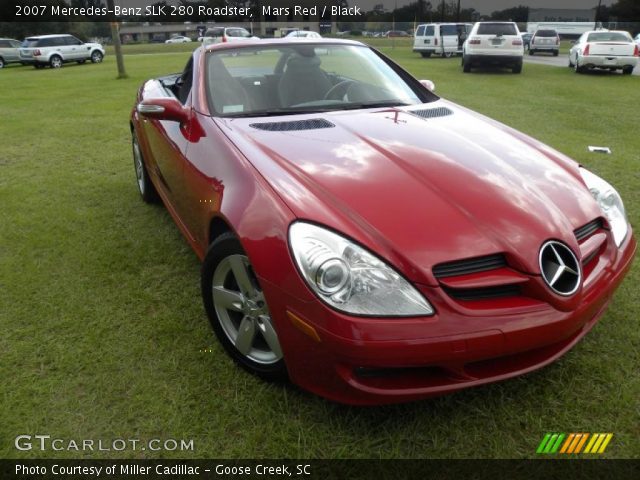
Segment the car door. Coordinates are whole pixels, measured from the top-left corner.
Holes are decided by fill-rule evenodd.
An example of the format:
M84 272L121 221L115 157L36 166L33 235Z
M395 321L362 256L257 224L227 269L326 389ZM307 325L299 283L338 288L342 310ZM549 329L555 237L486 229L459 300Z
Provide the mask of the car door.
M179 122L175 121L151 119L145 117L141 122L155 162L155 173L160 182L159 187L169 200L170 204L169 208L173 209L178 215L181 222L185 217L185 212L189 207L185 199L183 172L186 159L187 148L189 143ZM176 82L174 92L181 103L187 107L190 102L190 92L192 84L192 59L190 59L181 76Z
M64 38L65 43L64 50L65 58L68 60L80 60L88 58L89 54L87 51L87 47L85 47L83 42L76 38L72 36L68 36Z
M17 52L18 52L12 40L0 40L0 55L4 60L5 64L8 63L17 61L18 57Z
M19 59L19 50L21 46L21 42L20 42L16 40L10 40L10 50L11 48L12 61L18 61Z

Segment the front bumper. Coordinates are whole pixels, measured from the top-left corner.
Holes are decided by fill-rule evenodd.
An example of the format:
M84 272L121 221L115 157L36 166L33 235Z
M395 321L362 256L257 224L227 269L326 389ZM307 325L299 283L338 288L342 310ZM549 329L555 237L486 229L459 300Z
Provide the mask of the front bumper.
M392 403L432 397L470 387L503 380L541 368L563 355L591 329L602 315L615 290L630 267L636 250L636 242L630 233L613 261L600 269L596 278L584 284L581 301L572 309L558 309L548 305L517 305L501 304L478 311L456 306L439 287L418 286L436 309L437 314L431 317L398 319L355 318L338 313L318 301L304 302L292 296L277 286L261 279L281 340L290 376L293 382L314 393L341 403L365 405ZM305 328L300 328L299 319L312 328L314 336Z

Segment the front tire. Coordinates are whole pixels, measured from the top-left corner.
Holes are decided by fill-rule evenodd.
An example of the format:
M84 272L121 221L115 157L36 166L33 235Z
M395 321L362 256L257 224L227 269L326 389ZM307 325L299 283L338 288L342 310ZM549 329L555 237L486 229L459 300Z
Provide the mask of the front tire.
M134 131L132 135L132 147L134 166L139 192L144 202L149 204L158 203L159 197L155 188L149 177L144 161L137 137Z
M225 233L217 238L210 246L203 262L201 272L201 285L203 301L208 318L218 339L226 351L238 365L253 374L268 380L282 380L287 378L286 368L279 340L263 293L250 262L239 241L232 233Z
M49 64L51 68L53 68L57 69L62 67L63 63L62 59L61 57L57 55L53 55L49 60Z
M91 57L91 62L94 63L101 63L103 59L103 54L99 51L95 50L97 51L92 52Z
M554 50L556 51L553 51L553 56L556 57L559 55L559 51L558 50Z
M0 69L4 68L5 66L5 62L3 58L1 56L0 59Z
M522 71L523 66L522 62L520 62L512 66L512 73L516 74L520 74Z

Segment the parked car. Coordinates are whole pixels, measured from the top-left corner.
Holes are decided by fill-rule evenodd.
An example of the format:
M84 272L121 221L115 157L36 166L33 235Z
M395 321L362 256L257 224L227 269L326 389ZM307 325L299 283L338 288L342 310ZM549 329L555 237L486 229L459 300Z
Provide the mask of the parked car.
M234 42L239 42L259 39L255 36L252 36L250 32L241 27L214 27L207 30L202 40L203 45L207 45L219 43Z
M322 38L322 36L318 33L313 31L303 30L298 30L290 32L286 36L286 38L305 38L309 39L314 38L312 39Z
M66 34L58 35L46 35L29 37L24 40L19 51L20 62L33 65L37 68L42 68L48 65L52 68L58 68L62 67L63 63L70 62L85 63L88 59L93 63L101 63L105 54L104 48L99 43L85 43L73 36Z
M21 44L18 40L11 39L5 38L0 38L0 69L11 63L20 63L19 52L19 48Z
M533 55L537 52L551 52L554 56L558 56L560 45L560 38L556 30L552 29L538 29L533 35L530 41L529 50L529 55Z
M524 32L520 34L523 42L523 46L525 50L529 49L530 45L531 38L533 34L532 33Z
M424 24L417 27L414 39L413 51L419 53L424 57L429 57L433 54L445 57L451 57L452 55L462 53L462 46L472 28L472 24L458 23L432 23L430 24Z
M192 42L191 38L184 36L175 36L165 41L165 44L185 43L189 43Z
M627 31L590 31L583 34L570 50L569 55L569 67L573 67L578 74L591 69L606 69L611 71L622 70L622 74L631 74L638 63L638 57L640 56L639 47L633 40Z
M550 364L576 344L596 323L633 261L636 245L620 196L611 185L566 156L517 131L439 97L395 63L360 42L333 39L293 42L284 38L196 49L182 73L149 80L139 89L130 117L136 184L144 202L161 200L202 262L201 285L205 311L220 342L238 365L266 379L288 378L304 388L335 401L356 404L380 404L423 398L520 375Z
M411 36L406 32L404 31L390 30L392 31L387 31L384 35L384 37L392 38L393 37L407 37Z
M476 22L463 46L462 68L465 73L470 72L473 67L491 65L511 68L513 73L519 74L522 70L524 52L523 43L517 25L513 22Z

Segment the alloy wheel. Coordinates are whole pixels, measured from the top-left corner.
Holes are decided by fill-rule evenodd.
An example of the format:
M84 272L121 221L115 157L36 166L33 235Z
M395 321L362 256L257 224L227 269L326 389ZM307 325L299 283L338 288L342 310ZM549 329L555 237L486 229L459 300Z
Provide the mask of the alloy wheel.
M137 141L134 136L133 145L133 150L134 164L138 186L141 194L144 195L145 191L144 167L141 154L139 145Z
M283 356L277 334L273 325L263 293L258 284L248 259L245 255L236 254L225 257L217 266L213 275L212 290L214 307L221 326L229 340L240 354L257 363L265 365L274 364L281 360Z

